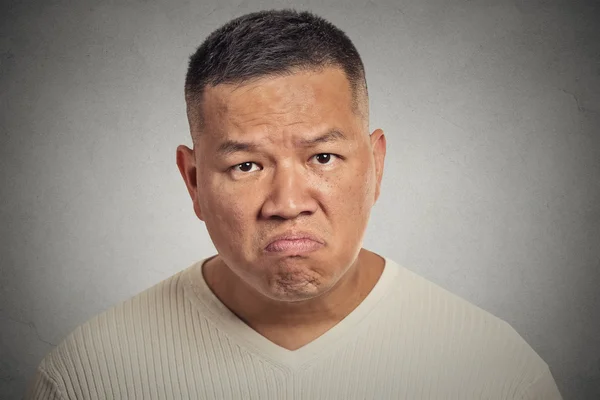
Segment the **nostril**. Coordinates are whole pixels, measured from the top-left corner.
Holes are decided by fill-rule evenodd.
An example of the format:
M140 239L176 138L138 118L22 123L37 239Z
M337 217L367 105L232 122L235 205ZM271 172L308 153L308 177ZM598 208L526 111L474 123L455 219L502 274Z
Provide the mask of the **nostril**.
M283 221L287 219L283 217L278 215L273 215L269 217L269 219L277 221Z

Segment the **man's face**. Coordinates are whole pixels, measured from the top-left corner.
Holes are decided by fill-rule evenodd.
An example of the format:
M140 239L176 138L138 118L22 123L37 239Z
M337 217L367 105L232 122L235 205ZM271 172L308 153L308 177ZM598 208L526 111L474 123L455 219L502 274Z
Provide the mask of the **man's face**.
M205 89L202 112L205 122L192 152L183 145L178 150L178 164L192 197L196 214L205 223L210 236L221 258L234 273L260 293L272 299L283 301L296 301L316 297L330 289L356 261L372 206L378 196L385 154L385 139L381 130L368 134L368 125L353 103L353 93L344 72L336 67L315 72L300 72L282 77L267 77L242 85L219 85Z

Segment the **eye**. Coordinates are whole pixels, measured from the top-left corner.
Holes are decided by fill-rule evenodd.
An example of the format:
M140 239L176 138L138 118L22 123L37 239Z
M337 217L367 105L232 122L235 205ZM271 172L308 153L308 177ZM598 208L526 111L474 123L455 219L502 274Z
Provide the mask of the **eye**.
M321 153L313 156L312 158L314 158L319 164L324 165L331 164L332 160L333 160L338 157L337 155L330 153Z
M245 173L250 172L252 172L256 170L260 170L260 169L256 163L252 162L244 162L231 167L232 171L237 171Z

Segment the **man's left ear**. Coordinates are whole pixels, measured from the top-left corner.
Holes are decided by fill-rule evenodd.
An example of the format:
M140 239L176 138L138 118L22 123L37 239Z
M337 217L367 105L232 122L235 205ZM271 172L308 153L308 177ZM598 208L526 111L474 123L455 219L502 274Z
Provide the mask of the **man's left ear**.
M375 163L376 175L376 186L375 197L374 202L376 202L380 194L380 190L384 167L384 163L386 152L386 139L383 130L377 128L370 136L371 146L374 158Z

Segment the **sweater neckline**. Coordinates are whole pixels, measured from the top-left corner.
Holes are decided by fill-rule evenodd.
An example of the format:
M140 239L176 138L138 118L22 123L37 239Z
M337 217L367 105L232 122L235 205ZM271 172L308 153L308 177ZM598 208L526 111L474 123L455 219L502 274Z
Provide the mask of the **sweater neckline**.
M290 350L276 344L260 334L244 322L234 313L211 291L204 278L202 271L204 264L216 256L215 255L197 262L185 270L182 277L185 295L200 312L206 318L231 340L255 354L285 369L292 370L301 369L309 365L311 360L322 357L353 338L370 324L360 323L372 313L378 303L390 290L391 284L398 273L398 267L392 260L382 256L385 262L383 271L375 285L359 305L337 324L317 338L305 345L295 350Z

